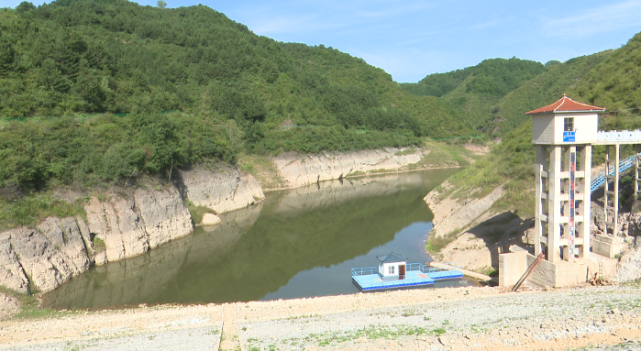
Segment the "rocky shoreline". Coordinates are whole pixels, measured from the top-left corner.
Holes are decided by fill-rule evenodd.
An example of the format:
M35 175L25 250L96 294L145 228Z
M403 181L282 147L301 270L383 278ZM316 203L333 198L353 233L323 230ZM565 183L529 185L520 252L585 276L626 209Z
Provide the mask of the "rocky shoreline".
M166 243L188 235L194 230L194 223L185 202L205 207L218 214L234 211L259 202L265 198L262 187L252 175L229 166L206 167L196 165L190 169L177 171L171 184L122 188L115 188L104 194L90 197L83 206L87 217L47 218L34 228L22 227L0 232L0 285L17 292L25 294L50 291L88 270L92 265L100 265L141 255ZM349 176L406 170L408 166L419 163L427 151L419 149L389 149L346 153L325 153L318 155L283 154L272 159L278 177L285 188L295 188L327 180L342 179ZM207 219L216 223L221 220L210 214Z

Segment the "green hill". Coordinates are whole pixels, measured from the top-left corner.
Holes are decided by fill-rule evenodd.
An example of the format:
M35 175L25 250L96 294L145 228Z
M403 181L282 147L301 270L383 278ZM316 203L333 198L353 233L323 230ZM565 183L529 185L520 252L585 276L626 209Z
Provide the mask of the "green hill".
M15 9L0 8L0 157L0 197L9 198L16 194L42 189L52 185L74 183L90 187L106 182L124 182L141 174L169 174L173 168L211 159L234 163L240 153L277 153L283 151L317 152L323 150L352 150L420 144L423 137L444 138L475 134L447 101L432 97L413 96L400 89L387 73L355 58L331 48L282 43L254 34L246 27L205 6L168 9L149 7L122 0L60 0L36 7L25 1Z
M547 71L547 67L538 62L513 58L509 59L488 59L475 66L446 73L429 75L418 83L414 84L403 84L402 88L415 95L426 95L439 96L448 101L456 108L470 126L480 132L490 135L501 135L509 131L498 127L498 122L503 120L496 116L497 112L496 104L508 94ZM513 127L510 123L506 126Z

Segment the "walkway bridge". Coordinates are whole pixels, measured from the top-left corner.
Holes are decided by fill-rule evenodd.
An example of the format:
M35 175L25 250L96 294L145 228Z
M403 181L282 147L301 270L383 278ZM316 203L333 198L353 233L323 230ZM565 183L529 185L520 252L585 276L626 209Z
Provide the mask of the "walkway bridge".
M629 144L641 144L641 130L630 131L626 130L622 131L599 131L597 134L597 143L594 145L606 145ZM619 162L619 173L626 171L636 165L637 156L641 157L641 153L629 157ZM604 171L597 175L591 182L591 193L603 186L606 181L606 172ZM610 166L608 170L607 176L616 176L616 166Z
M633 167L636 161L638 155L633 155L619 162L619 172L621 173ZM597 175L591 182L591 193L603 186L606 180L606 176L605 171ZM611 166L608 173L611 177L615 175L615 166ZM641 152L638 156L641 157Z

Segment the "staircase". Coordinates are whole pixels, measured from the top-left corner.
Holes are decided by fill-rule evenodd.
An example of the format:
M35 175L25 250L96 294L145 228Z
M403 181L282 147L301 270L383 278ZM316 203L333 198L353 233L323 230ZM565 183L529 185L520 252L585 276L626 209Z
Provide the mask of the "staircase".
M634 166L637 156L633 155L619 162L619 175L625 171ZM591 185L591 192L596 190L603 186L606 180L605 170L599 174L592 180ZM615 175L615 166L611 166L609 170L609 175ZM638 155L641 156L641 153Z

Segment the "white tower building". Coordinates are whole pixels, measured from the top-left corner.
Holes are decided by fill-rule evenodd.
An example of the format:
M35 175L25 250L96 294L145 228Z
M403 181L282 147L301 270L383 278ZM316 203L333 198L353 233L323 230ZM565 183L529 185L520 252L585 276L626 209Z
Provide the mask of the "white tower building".
M590 194L592 145L598 142L598 112L606 110L604 108L577 102L565 95L553 104L525 113L532 116L532 143L536 145L536 193L535 216L535 255L546 249L547 260L554 263L564 260L572 262L577 258L587 258L590 248Z

